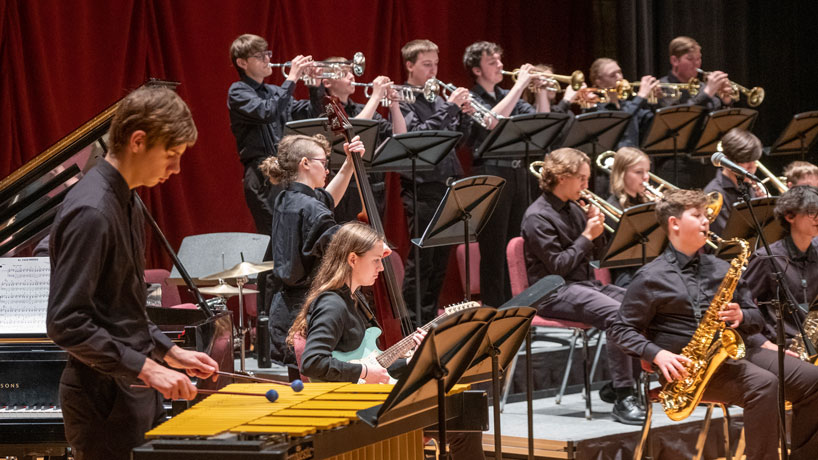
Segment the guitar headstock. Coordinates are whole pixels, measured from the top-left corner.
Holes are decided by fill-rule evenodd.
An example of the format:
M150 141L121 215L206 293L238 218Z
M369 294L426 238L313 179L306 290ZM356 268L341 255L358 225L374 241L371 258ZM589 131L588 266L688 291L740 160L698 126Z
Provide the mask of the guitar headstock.
M351 141L349 135L353 127L339 99L335 96L326 95L324 98L325 111L328 121L328 128L337 135L344 136L347 142Z
M457 312L474 308L480 307L480 303L473 301L464 301L464 302L444 307L444 311L449 315Z

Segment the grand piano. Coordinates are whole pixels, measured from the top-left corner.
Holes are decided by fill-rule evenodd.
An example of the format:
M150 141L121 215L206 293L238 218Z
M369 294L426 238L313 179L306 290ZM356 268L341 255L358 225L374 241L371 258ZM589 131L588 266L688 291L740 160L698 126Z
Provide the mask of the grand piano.
M69 190L106 153L106 134L120 101L119 100L0 181L0 269L7 262L31 257L36 247L49 232L60 204ZM9 330L9 326L0 329L0 457L62 456L67 448L59 403L58 384L67 355L45 336L44 315L41 332ZM231 371L233 367L232 321L228 311L213 312L202 303L200 309L180 310L148 308L148 316L179 346L209 353L220 365L221 369ZM0 318L4 317L4 309L21 308L19 300L12 308L9 300L0 297ZM177 86L170 82L151 81L145 84ZM207 388L205 382L200 382L199 388Z

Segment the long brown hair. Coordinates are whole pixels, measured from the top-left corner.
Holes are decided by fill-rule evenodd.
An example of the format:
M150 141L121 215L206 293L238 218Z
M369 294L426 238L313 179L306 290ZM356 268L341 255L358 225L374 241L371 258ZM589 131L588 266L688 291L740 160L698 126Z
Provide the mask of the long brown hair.
M354 253L360 257L378 245L384 243L385 237L369 226L358 222L350 222L345 224L338 230L329 244L300 311L288 333L287 342L292 347L295 334L299 333L306 338L307 324L307 315L311 305L319 295L327 291L339 289L351 281L352 268L347 261L349 254Z

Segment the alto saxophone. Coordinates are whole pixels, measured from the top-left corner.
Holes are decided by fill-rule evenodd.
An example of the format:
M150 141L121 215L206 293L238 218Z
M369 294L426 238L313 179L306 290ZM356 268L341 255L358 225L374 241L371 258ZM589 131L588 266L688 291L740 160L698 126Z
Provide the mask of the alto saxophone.
M741 248L740 254L732 260L730 266L716 294L689 343L683 348L681 355L689 359L690 363L685 366L688 374L685 378L668 382L663 387L659 394L659 398L665 412L671 420L679 421L688 417L700 402L706 386L713 375L726 358L741 359L745 354L745 347L742 339L736 331L726 327L725 322L720 320L718 315L732 300L733 294L750 254L748 242L737 238L725 241L711 233L721 244L738 244Z

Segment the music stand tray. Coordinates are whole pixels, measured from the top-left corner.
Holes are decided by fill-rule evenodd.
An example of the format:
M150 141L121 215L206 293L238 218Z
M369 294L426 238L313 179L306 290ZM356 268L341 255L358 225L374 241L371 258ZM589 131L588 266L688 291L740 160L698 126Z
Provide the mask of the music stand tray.
M559 134L571 117L560 113L535 113L514 116L501 119L498 124L489 134L483 142L476 150L476 157L486 159L517 159L528 155L530 151L539 152L545 152Z
M656 111L650 126L641 143L641 149L647 154L654 156L664 156L675 155L686 150L693 132L705 111L704 107L692 105L680 105L661 108Z
M746 202L742 201L735 203L722 235L723 239L738 238L747 240L751 249L757 248L758 237ZM776 218L774 212L777 197L752 198L752 206L769 244L784 237L784 230ZM718 258L731 259L739 255L739 248L735 245L721 248L717 254Z
M284 130L283 135L298 134L313 136L317 134L323 134L331 143L331 152L329 164L330 170L337 171L346 159L346 155L343 149L343 145L345 141L342 136L334 136L327 130L327 117L322 117L297 121L293 121L286 123ZM351 119L355 135L359 136L366 150L363 156L364 165L369 169L368 167L372 160L378 136L379 121L368 119Z
M200 279L202 278L217 273L245 261L255 263L262 263L270 239L269 235L233 232L216 233L193 235L184 238L178 252L178 256L194 281L199 286L208 286L218 284L218 280L206 281ZM180 285L185 284L175 266L168 279L171 283Z
M772 156L781 155L785 155L800 154L802 160L804 159L818 137L818 111L811 111L794 115L779 137L771 147L768 154Z
M462 136L461 132L445 131L416 131L393 136L382 142L372 156L368 170L380 172L411 172L413 168L413 158L415 171L431 171L455 146Z
M623 212L612 239L600 260L600 268L616 268L642 265L658 257L664 250L667 245L667 233L658 223L655 214L656 203L646 203L628 208Z
M740 128L749 131L751 130L758 115L756 110L744 108L731 108L710 112L705 119L699 138L692 144L691 153L693 157L709 156L717 151L717 145L728 131L734 128Z

